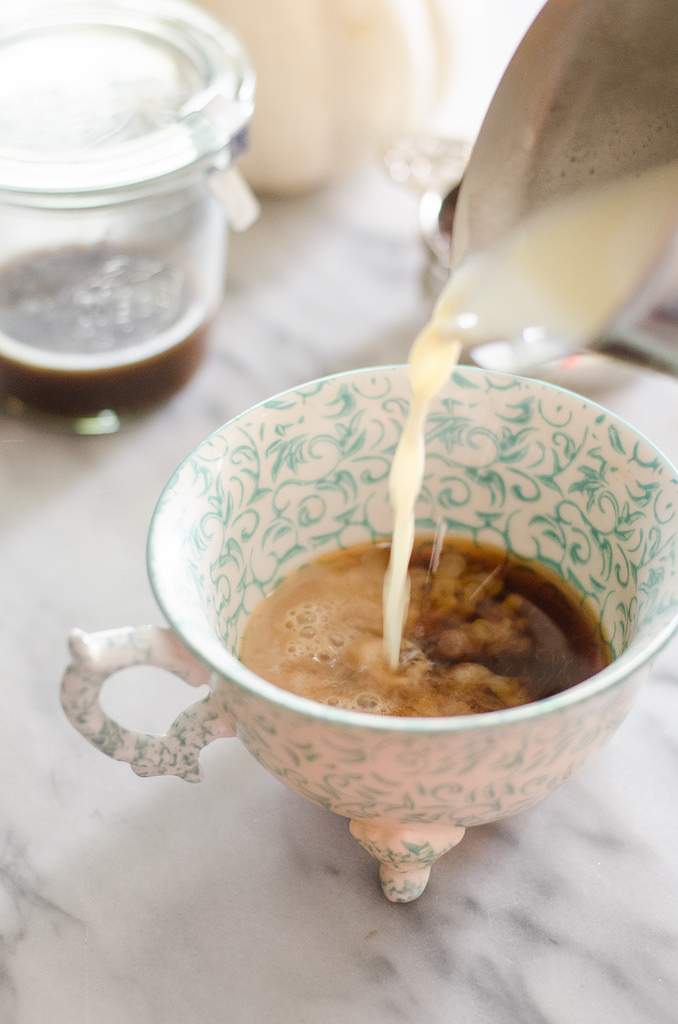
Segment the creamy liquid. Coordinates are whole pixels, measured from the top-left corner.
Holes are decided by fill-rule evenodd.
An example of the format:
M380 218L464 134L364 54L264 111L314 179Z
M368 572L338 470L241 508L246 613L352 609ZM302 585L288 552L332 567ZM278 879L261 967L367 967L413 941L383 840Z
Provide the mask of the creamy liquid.
M476 546L457 537L445 539L416 537L408 573L411 589L410 607L404 631L402 658L395 672L384 661L382 643L382 583L389 555L387 544L365 543L333 551L296 568L252 613L242 638L239 655L244 663L264 679L302 697L342 709L385 715L424 717L476 714L522 705L570 687L600 670L610 659L594 616L579 607L579 596L543 567L512 560L503 549Z
M640 286L674 230L678 206L678 163L674 162L604 187L593 188L548 205L524 222L491 249L470 256L450 277L429 324L417 337L410 353L409 372L412 395L408 417L394 458L390 478L390 494L394 515L391 555L384 582L384 656L391 669L398 665L408 602L407 570L415 534L414 506L420 490L424 471L424 426L430 402L447 381L464 347L503 339L560 338L576 343L595 336Z

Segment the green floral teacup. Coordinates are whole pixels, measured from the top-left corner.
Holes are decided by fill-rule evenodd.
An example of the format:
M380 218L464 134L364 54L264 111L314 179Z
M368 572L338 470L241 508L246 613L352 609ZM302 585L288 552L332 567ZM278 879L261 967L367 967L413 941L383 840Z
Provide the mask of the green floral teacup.
M271 774L310 800L350 819L351 834L380 862L381 885L389 900L406 902L423 892L433 862L461 839L465 829L531 807L578 772L625 718L654 657L677 628L678 484L674 469L642 436L603 408L554 386L472 369L457 370L433 406L428 419L426 474L417 508L417 529L431 532L441 520L449 531L482 544L501 545L518 558L537 559L576 587L597 617L613 653L612 663L588 680L554 696L515 708L454 718L395 718L328 707L286 692L254 674L237 659L240 641L252 609L292 570L320 553L390 535L392 521L387 492L389 468L410 400L406 367L361 370L313 382L268 400L218 429L181 464L160 498L149 532L148 561L151 584L171 628L133 627L71 636L72 661L62 681L62 702L69 720L89 741L142 776L176 774L193 783L200 780L199 751L217 737L236 736ZM208 695L181 713L165 736L143 734L116 723L103 711L98 693L109 674L141 662L162 665L195 685L209 684Z

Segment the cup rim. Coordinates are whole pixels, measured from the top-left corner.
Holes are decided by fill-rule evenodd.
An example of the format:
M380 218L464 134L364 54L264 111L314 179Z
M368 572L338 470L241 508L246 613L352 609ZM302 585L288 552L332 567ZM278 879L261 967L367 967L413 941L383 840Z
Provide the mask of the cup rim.
M563 712L617 687L653 660L678 630L678 609L667 624L638 650L627 650L594 675L556 694L518 706L477 714L431 717L388 716L333 707L287 691L261 677L246 666L220 642L216 635L183 620L174 611L176 602L166 592L153 566L161 564L156 554L159 528L172 488L185 466L216 437L262 407L309 388L356 375L407 371L407 364L386 364L349 370L327 375L289 387L254 404L223 423L208 435L180 462L161 493L151 518L147 542L147 571L155 599L173 631L197 659L240 688L284 709L329 724L389 733L453 733L471 730L491 730L508 725L515 726ZM604 414L648 445L678 482L678 470L663 452L639 430L620 416L596 402L571 390L546 381L465 365L459 370L495 378L524 381L549 391L569 396Z

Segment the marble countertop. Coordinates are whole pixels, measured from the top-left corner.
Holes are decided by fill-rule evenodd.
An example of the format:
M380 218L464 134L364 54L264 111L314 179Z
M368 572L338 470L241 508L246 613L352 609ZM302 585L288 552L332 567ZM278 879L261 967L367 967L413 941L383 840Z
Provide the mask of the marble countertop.
M430 310L421 286L423 256L416 229L416 203L376 169L307 198L266 203L257 226L233 240L229 289L204 366L173 402L116 435L91 439L47 433L23 421L0 419L2 686L0 690L0 1020L5 1024L168 1024L183 1022L451 1022L470 1024L594 1024L670 1024L678 1006L678 642L663 652L630 718L584 773L530 812L474 830L436 866L424 895L411 905L391 905L380 894L374 861L351 839L346 821L306 802L269 776L236 741L217 741L204 753L205 781L194 788L175 778L141 779L87 745L65 720L57 698L70 627L97 628L162 620L145 575L145 535L155 501L175 465L215 426L271 393L327 372L405 358L415 330ZM626 372L599 375L580 369L567 380L625 416L678 461L678 382ZM106 706L128 725L161 731L193 697L186 686L149 669L110 682Z
M242 409L286 387L337 370L403 360L431 305L422 285L424 254L417 234L415 201L375 167L308 197L266 202L257 225L232 241L228 292L202 369L172 403L117 434L93 439L49 433L27 422L0 417L0 620L3 680L0 693L0 1020L4 1024L263 1024L397 1024L600 1024L674 1024L678 1001L678 640L663 650L634 710L614 738L581 775L529 812L474 830L436 866L424 895L410 905L389 904L379 890L375 863L350 836L347 822L303 800L272 778L233 740L216 741L204 753L205 782L194 787L176 778L141 779L93 749L67 723L58 701L69 630L162 621L145 574L145 538L155 501L177 463L208 433ZM627 418L678 463L678 383L659 377L579 365L563 380ZM152 670L135 670L110 681L105 706L131 727L162 731L193 696L186 685Z

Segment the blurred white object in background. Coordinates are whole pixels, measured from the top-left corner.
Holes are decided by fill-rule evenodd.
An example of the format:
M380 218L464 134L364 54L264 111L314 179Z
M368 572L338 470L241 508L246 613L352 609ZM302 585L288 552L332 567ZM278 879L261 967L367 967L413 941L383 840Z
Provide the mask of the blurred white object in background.
M432 120L431 131L444 136L474 141L496 88L509 62L531 23L544 5L545 0L448 0L447 7L452 12L455 43L452 80Z
M240 35L248 50L257 75L257 103L252 124L251 147L242 164L244 175L255 190L274 194L297 193L323 184L377 157L385 139L394 133L430 131L473 137L505 66L541 3L536 0L397 0L199 0Z

